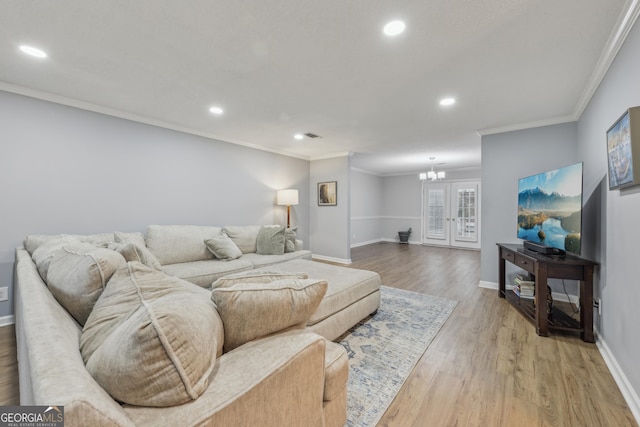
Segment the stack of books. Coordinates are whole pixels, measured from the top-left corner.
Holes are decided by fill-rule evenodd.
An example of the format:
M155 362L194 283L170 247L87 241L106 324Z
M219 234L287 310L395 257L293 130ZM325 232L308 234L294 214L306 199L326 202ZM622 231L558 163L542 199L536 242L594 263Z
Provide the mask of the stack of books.
M527 277L517 276L514 280L514 285L513 290L516 295L521 298L533 299L535 294L535 282L531 278Z

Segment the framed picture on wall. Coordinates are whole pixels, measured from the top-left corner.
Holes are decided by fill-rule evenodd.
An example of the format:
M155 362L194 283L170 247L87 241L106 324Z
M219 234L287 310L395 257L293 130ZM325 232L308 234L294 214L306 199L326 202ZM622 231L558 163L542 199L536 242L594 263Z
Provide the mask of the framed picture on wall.
M318 182L318 206L337 206L337 181L331 181L329 182Z

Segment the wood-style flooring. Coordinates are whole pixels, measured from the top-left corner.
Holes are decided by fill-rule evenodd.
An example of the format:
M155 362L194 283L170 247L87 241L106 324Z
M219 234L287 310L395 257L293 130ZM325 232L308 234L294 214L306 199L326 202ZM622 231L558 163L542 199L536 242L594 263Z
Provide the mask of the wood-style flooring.
M595 345L582 342L579 338L553 335L545 338L536 336L534 326L504 300L497 297L497 291L479 288L480 253L475 251L384 243L379 243L352 249L350 267L372 270L380 274L384 285L458 300L458 305L413 371L380 422L379 426L503 426L507 427L546 426L638 426ZM14 326L0 327L0 406L19 404Z
M413 371L380 422L378 426L502 426L506 427L547 426L638 426L595 344L586 343L575 337L560 336L540 337L536 335L534 326L504 300L498 298L497 291L479 288L480 253L476 251L385 243L379 243L352 249L350 267L374 270L380 274L384 285L449 298L460 302Z

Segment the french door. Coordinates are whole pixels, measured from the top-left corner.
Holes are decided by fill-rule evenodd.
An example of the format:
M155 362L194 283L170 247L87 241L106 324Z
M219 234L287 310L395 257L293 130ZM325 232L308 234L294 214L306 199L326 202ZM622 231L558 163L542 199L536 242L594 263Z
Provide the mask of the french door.
M480 186L478 181L447 183L433 183L425 182L423 186L423 244L471 248L480 248L479 195Z

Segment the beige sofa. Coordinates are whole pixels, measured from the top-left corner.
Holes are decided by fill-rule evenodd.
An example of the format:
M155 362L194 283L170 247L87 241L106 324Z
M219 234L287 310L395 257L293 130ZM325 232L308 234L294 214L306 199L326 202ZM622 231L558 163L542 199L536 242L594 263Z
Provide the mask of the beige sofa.
M376 310L379 304L379 278L376 273L340 268L310 261L310 252L301 250L299 240L295 252L278 255L260 255L246 248L239 259L231 261L217 260L203 252L200 237L221 229L195 226L150 226L145 237L138 233L121 233L115 240L113 233L74 237L97 246L105 246L116 240L142 243L161 265L162 274L139 263L132 263L152 274L186 279L201 286L182 285L188 292L211 304L211 312L217 311L211 300L210 282L233 273L253 270L258 267L274 272L306 273L312 278L325 280L328 284L323 298L308 321L306 329L288 328L279 333L250 341L224 353L221 332L217 332L215 364L202 393L196 398L180 404L163 407L126 404L114 399L92 376L84 362L80 349L83 329L73 314L63 307L48 288L33 258L34 251L44 243L51 240L53 236L29 236L16 252L16 286L15 299L21 405L61 405L65 407L65 425L185 425L287 425L324 426L343 425L346 419L346 384L348 369L346 353L342 347L328 340L336 338L364 317ZM238 237L247 236L247 227L237 227Z

